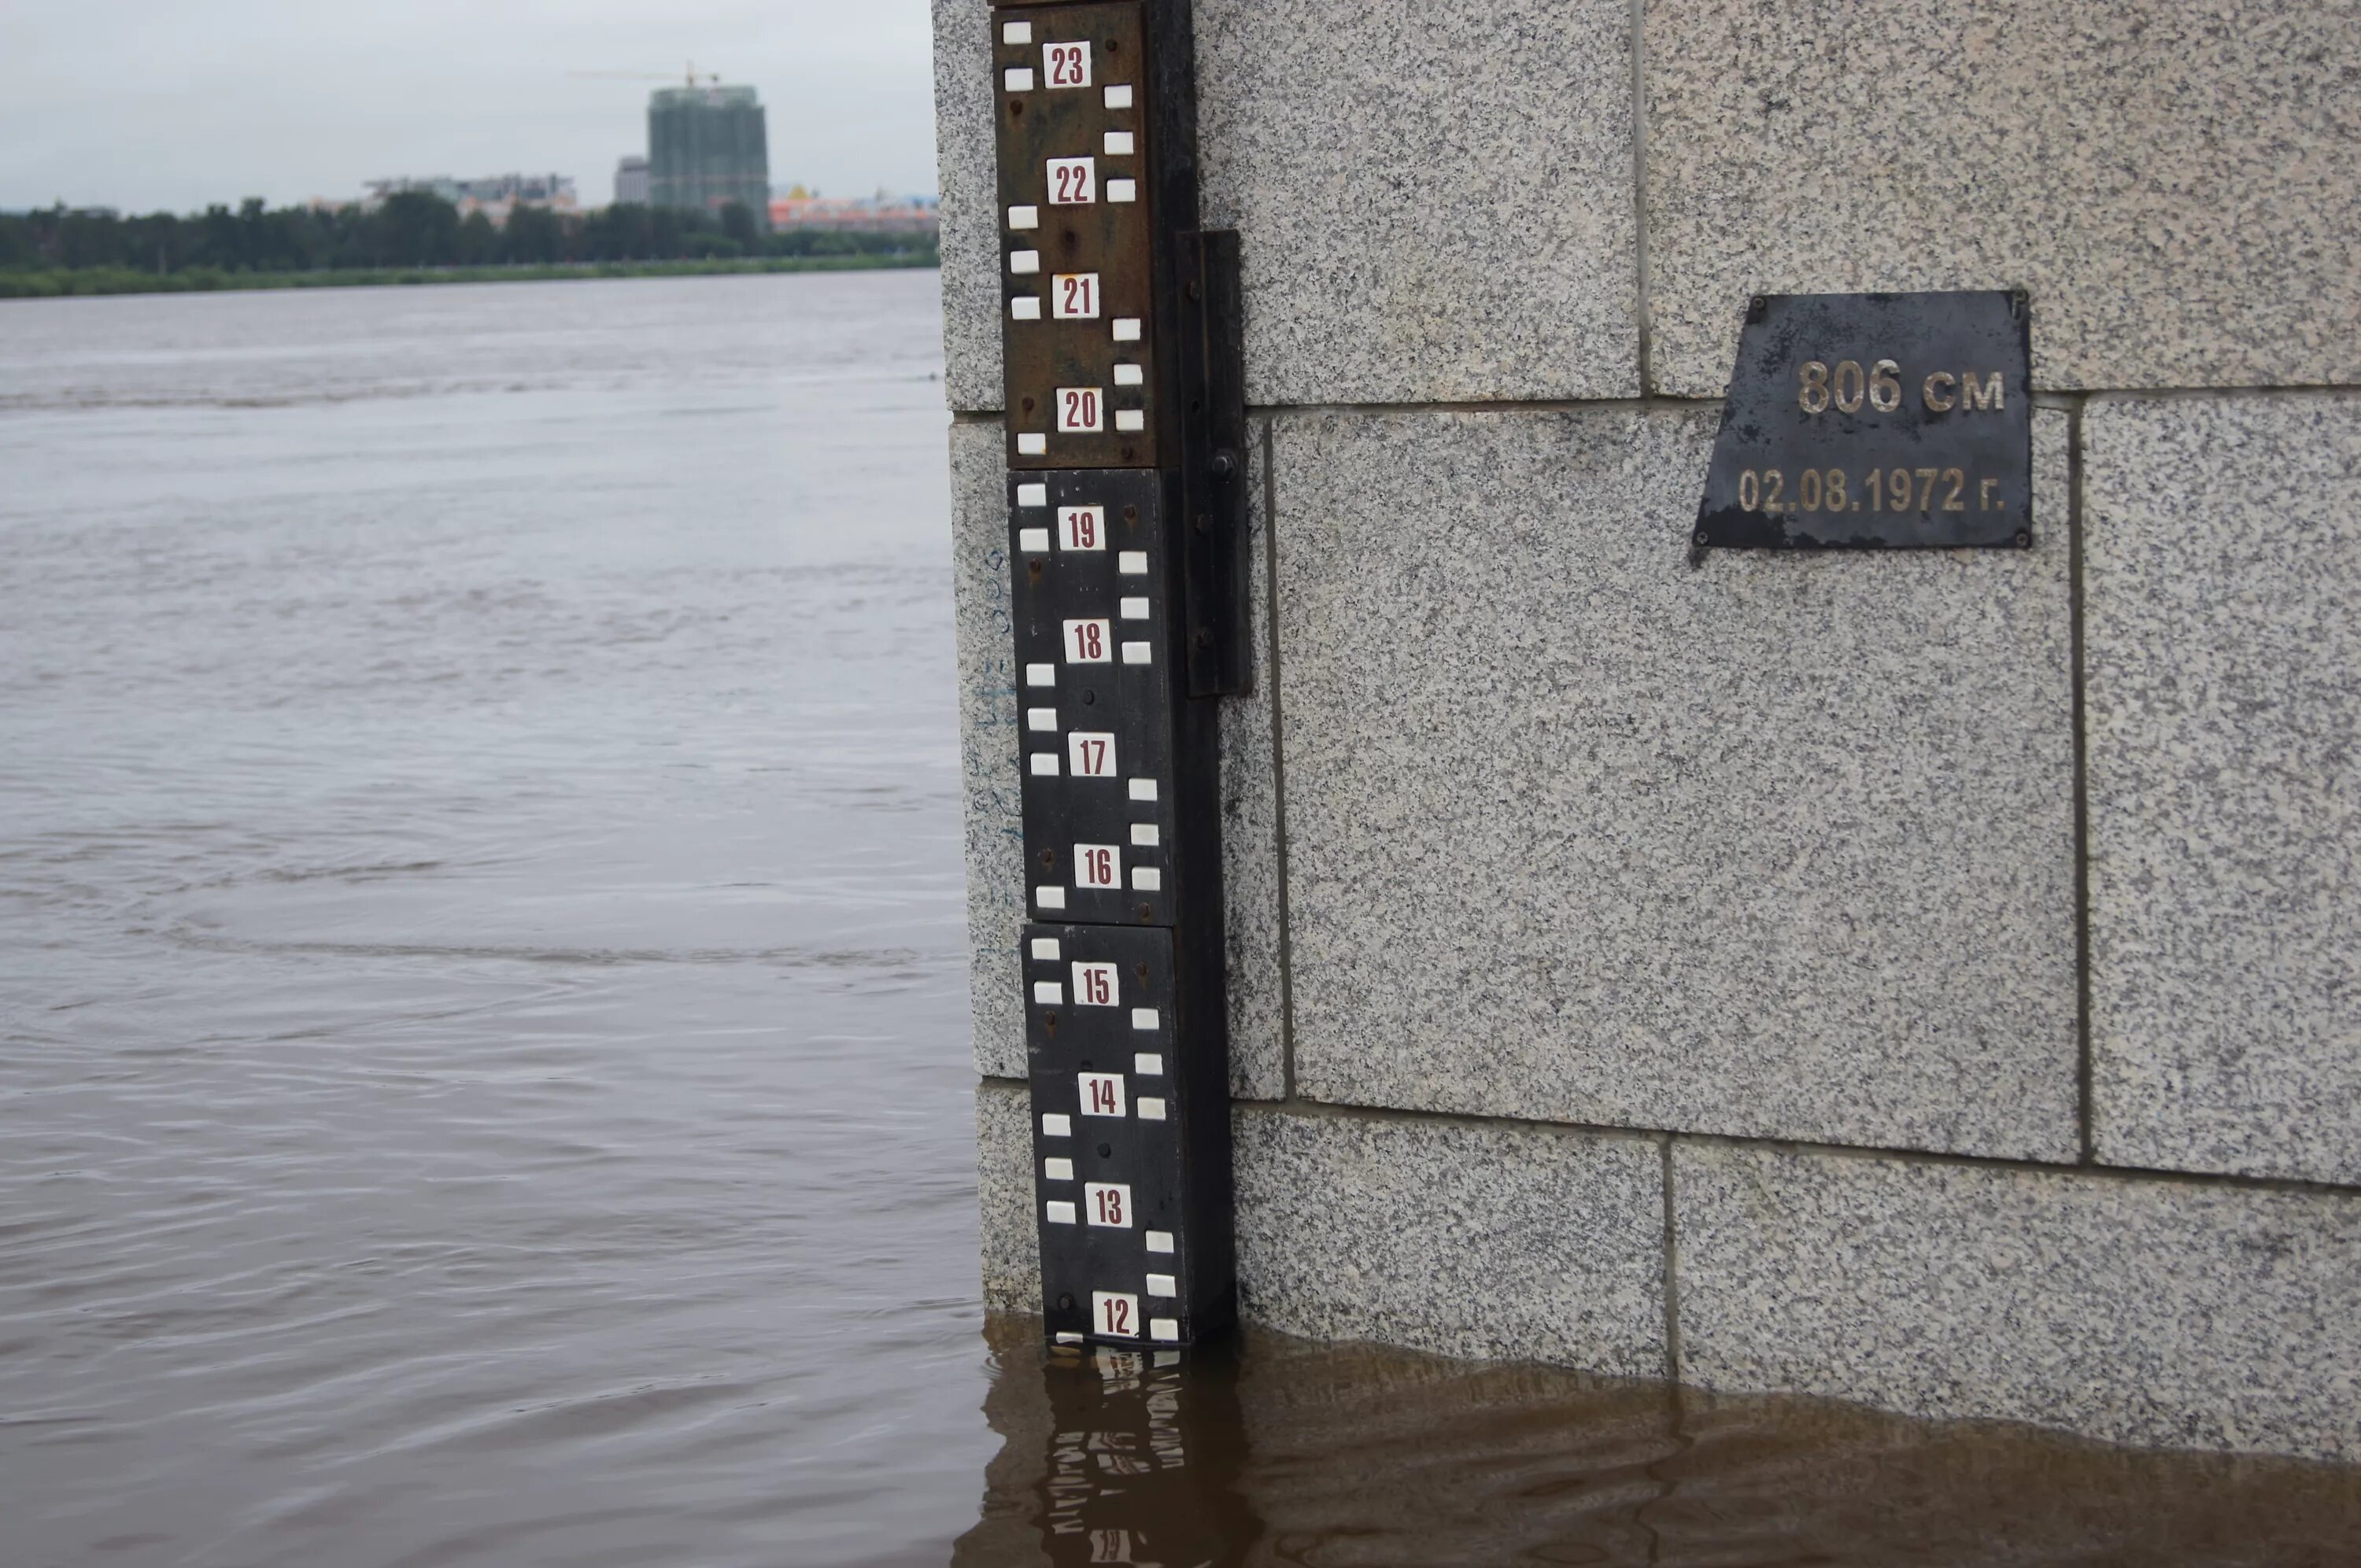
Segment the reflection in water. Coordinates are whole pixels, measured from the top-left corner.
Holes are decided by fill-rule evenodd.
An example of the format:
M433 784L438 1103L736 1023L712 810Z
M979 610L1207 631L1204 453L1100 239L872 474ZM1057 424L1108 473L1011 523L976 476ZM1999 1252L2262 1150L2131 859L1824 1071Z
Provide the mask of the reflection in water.
M2361 1480L2353 1470L2283 1460L2124 1450L2019 1426L1918 1421L1820 1400L1716 1396L1654 1382L1598 1379L1554 1368L1449 1362L1368 1346L1324 1346L1255 1331L1232 1345L1163 1354L1044 1348L1034 1319L995 1318L986 1328L997 1371L985 1411L1005 1446L987 1469L981 1519L954 1549L954 1568L1116 1563L1180 1568L1202 1564L2342 1564L2361 1563Z

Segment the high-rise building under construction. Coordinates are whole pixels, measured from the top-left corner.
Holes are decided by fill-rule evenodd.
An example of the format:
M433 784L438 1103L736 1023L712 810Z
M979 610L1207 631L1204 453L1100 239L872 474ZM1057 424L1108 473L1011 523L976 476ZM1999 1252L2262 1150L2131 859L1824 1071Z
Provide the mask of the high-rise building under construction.
M765 113L752 87L693 84L653 91L648 108L650 201L654 205L718 212L729 202L743 203L758 226L767 227L770 195Z

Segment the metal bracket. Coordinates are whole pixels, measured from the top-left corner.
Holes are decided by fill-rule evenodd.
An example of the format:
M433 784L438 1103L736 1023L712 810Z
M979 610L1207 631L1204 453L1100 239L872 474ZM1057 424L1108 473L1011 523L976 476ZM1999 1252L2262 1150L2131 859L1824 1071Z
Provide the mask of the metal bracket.
M1184 543L1188 689L1191 697L1249 694L1252 668L1247 607L1248 559L1247 433L1245 410L1241 250L1236 231L1207 229L1180 236L1183 261L1195 264L1183 279L1179 367L1183 405L1182 476L1183 510L1189 524Z

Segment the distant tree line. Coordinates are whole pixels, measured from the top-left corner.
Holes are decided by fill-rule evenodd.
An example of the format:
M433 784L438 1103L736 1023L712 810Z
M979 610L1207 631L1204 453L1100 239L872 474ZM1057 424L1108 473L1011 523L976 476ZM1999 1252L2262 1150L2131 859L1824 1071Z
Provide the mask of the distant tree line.
M934 236L794 230L764 235L744 204L731 203L716 214L627 203L576 214L519 205L498 228L480 211L462 217L455 204L429 192L394 193L375 208L268 207L259 198L184 217L165 213L134 217L60 207L0 216L0 270L111 269L166 275L194 269L252 274L394 269L454 268L874 255L935 257Z

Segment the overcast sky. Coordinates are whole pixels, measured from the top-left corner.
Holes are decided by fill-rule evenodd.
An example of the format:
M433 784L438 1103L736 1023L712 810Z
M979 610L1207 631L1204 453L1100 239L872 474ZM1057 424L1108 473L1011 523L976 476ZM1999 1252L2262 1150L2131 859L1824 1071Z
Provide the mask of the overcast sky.
M552 171L573 177L586 204L610 201L616 159L645 150L645 97L660 82L577 76L577 72L681 73L687 63L758 89L766 106L774 183L805 182L835 195L935 189L928 0L0 0L0 209L66 203L184 211L258 194L275 203L358 196L362 181L378 176Z

